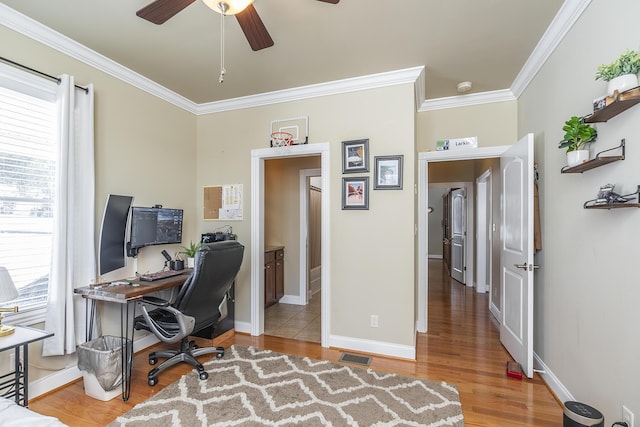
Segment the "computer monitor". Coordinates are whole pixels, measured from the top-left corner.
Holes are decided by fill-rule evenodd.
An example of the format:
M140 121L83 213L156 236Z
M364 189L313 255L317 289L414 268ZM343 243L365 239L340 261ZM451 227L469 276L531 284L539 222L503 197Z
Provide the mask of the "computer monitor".
M136 256L140 248L153 245L182 243L183 209L174 209L154 207L134 207L131 208L131 218L130 241L127 246L129 256Z
M100 236L98 263L99 274L102 275L123 267L126 265L125 250L125 243L128 217L131 204L133 200L133 196L128 196L109 194L107 200L102 220Z

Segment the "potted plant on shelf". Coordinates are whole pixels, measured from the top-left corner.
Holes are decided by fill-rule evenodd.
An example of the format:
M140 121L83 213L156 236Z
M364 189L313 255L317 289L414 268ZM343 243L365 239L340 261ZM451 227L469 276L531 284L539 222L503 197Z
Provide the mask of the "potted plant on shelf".
M559 148L567 148L567 162L568 166L573 166L589 160L589 151L585 144L593 142L597 139L597 132L596 128L583 122L581 117L573 116L566 121L562 129L565 133L564 138L559 144Z
M189 246L180 246L183 250L178 253L183 254L187 257L187 268L194 268L195 265L194 260L196 254L201 245L200 242L194 244L191 240Z
M624 53L619 56L617 60L609 64L603 64L597 67L597 72L595 76L596 81L600 79L608 82L608 96L613 96L616 90L620 93L638 86L638 72L640 72L640 57L637 52L627 49Z

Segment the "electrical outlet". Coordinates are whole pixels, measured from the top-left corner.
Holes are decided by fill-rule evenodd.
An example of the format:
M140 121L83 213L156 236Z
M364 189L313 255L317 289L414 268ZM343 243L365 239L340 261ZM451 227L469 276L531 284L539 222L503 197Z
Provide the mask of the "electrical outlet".
M371 315L370 318L370 326L373 327L378 327L379 321L378 315Z
M627 425L627 427L634 427L634 414L627 407L623 405L622 408L622 419Z

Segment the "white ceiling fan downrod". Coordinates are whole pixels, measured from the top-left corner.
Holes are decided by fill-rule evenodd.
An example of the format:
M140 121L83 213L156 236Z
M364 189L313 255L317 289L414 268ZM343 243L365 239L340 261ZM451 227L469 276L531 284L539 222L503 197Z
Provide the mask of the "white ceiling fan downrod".
M226 2L222 1L217 4L221 12L221 47L220 51L221 57L221 65L220 74L218 79L219 83L223 83L226 72L224 61L224 38L225 34L224 19L227 11L229 7Z

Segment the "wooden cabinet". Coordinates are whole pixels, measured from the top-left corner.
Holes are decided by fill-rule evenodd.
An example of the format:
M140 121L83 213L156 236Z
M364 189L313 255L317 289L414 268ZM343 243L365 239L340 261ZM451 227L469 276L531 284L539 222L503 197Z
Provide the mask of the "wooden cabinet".
M265 286L265 307L267 307L278 302L284 295L284 247L280 246L270 247L265 248L264 284Z

